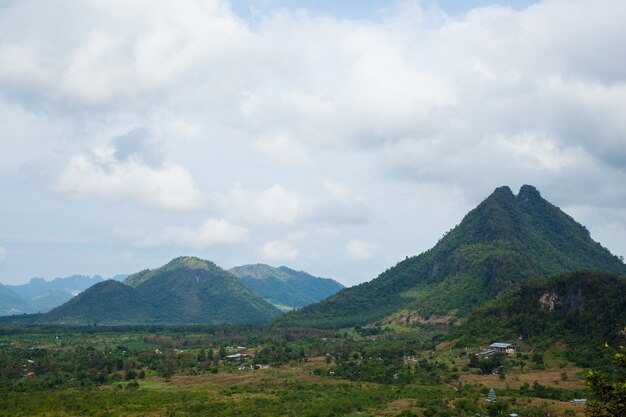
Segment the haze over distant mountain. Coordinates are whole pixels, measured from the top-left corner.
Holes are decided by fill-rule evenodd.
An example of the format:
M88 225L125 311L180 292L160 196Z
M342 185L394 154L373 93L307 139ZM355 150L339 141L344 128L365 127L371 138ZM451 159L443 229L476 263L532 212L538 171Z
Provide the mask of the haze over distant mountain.
M124 282L106 281L89 288L73 300L41 316L39 322L124 324L149 323L196 323L209 324L232 323L256 323L265 322L280 313L278 309L247 288L233 275L210 262L193 257L180 257L159 268L152 270L145 270L129 276Z
M4 285L5 290L0 296L0 315L22 314L27 313L46 312L68 301L91 286L104 280L99 274L92 277L81 275L73 275L63 278L56 278L49 281L42 278L32 278L27 284L11 285ZM120 280L125 279L127 275L116 275L113 279ZM7 296L7 289L13 295Z
M344 288L344 286L336 281L326 278L315 277L303 271L296 271L284 266L277 268L263 264L237 266L229 270L247 287L274 305L282 309L288 309L299 308L322 300Z
M25 284L13 285L6 285L13 291L25 299L30 299L44 292L53 290L62 291L74 296L95 284L104 280L100 275L95 275L91 277L83 275L74 275L63 278L56 278L49 281L43 278L31 278L29 282Z
M325 327L336 327L366 324L382 320L403 322L420 321L427 319L450 321L467 314L470 309L531 278L560 272L587 269L626 275L626 265L590 237L588 230L542 197L534 187L525 184L515 196L508 186L498 188L480 204L466 215L460 224L447 233L433 248L417 256L408 258L369 282L343 290L321 302L281 316L276 322L285 325L307 325Z
M29 306L27 302L21 297L5 285L0 284L0 316L10 315L17 314L22 314L28 312Z

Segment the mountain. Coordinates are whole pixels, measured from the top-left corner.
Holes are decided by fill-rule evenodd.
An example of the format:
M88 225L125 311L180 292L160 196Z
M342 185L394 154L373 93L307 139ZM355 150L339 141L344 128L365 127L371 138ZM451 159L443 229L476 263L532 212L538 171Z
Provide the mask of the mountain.
M54 322L61 322L65 324L90 324L94 323L115 324L121 324L137 322L148 322L155 313L154 308L136 289L114 280L107 280L96 284L86 290L66 303L42 315L38 321L47 323Z
M95 284L104 280L99 274L92 277L81 275L74 275L63 278L58 278L48 281L43 278L31 278L27 284L13 285L7 285L11 290L19 295L23 298L29 300L47 291L62 291L74 296Z
M152 270L145 270L127 277L123 283L111 280L97 284L70 301L42 316L39 322L97 323L110 324L127 323L197 323L208 324L231 323L254 323L267 322L281 311L241 284L235 276L207 261L192 257L180 257L159 268Z
M588 230L558 208L542 198L538 190L525 184L515 196L509 187L500 187L464 217L461 223L450 231L431 249L417 256L408 258L369 282L345 289L321 302L284 315L277 319L277 323L283 325L304 325L320 327L339 327L366 324L383 320L389 322L410 323L428 320L453 321L466 315L470 309L501 294L506 290L531 278L560 272L587 269L626 275L626 265L598 243L592 240Z
M0 316L19 314L22 314L28 312L28 303L24 300L17 294L8 287L4 285L0 284Z
M475 344L476 341L515 340L519 337L533 345L543 345L556 342L568 345L566 352L570 359L582 366L591 366L598 351L604 350L604 343L611 345L623 344L626 336L626 280L613 274L584 271L564 273L527 281L513 291L486 303L469 314L462 324L451 331L449 338L458 340L458 344L464 346Z
M10 315L28 313L45 312L66 302L76 295L95 284L104 281L102 277L98 275L91 277L80 275L75 275L63 278L55 278L54 280L48 281L42 278L32 278L27 284L13 285L5 285L5 289L10 291L13 295L14 300L11 308L2 308L0 305L0 315Z
M159 308L161 321L180 323L241 323L264 322L277 315L280 311L244 286L231 274L208 261L192 257L179 257L159 269L144 271L130 276L123 282L136 289Z
M248 288L276 306L287 310L302 307L322 300L344 288L341 284L331 279L315 277L303 271L296 271L284 266L277 268L263 264L237 266L229 270L234 275Z
M46 312L51 310L56 307L62 305L74 297L70 292L52 289L41 292L29 300L29 310L32 312Z

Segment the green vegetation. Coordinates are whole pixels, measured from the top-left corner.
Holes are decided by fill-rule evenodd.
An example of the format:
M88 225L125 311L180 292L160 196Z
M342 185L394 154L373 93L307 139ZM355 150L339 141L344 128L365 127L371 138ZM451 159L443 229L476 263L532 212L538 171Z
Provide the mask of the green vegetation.
M568 401L586 394L575 371L565 386L541 376L544 371L521 370L514 366L506 373L507 383L495 386L498 397L497 405L487 405L484 400L492 384L491 376L479 374L461 350L435 349L433 329L426 327L401 333L383 329L355 329L337 332L309 329L292 329L263 326L156 326L126 327L37 325L0 325L0 407L3 416L99 415L106 416L338 416L462 416L505 411L524 412L528 415L556 415L564 410L576 416L577 408ZM529 384L514 381L519 377L541 382ZM502 357L503 366L510 367L514 359ZM238 352L242 357L228 358Z
M108 280L94 285L66 303L41 316L38 321L43 322L62 322L68 324L85 324L100 323L117 324L148 321L155 309L150 304L137 290L117 281Z
M536 347L546 348L554 344L566 345L565 357L581 366L588 367L596 366L600 363L607 363L605 344L621 343L624 338L622 330L626 321L626 280L611 274L584 272L564 273L553 276L527 281L518 288L505 295L483 305L469 315L462 325L451 330L447 337L461 346L473 345L483 341L493 341L497 339L516 340L521 337L523 343L529 343Z
M188 323L255 323L268 321L280 311L244 286L232 275L210 262L191 257L180 257L158 269L145 271L129 276L124 283L110 280L97 284L80 294L69 302L34 319L39 322L56 322L70 324Z
M619 368L617 374L620 376L612 381L607 381L607 378L601 373L597 371L590 371L586 376L586 380L593 394L593 399L586 404L587 409L586 414L591 417L618 416L626 416L626 348L620 346L619 352L614 355L614 362Z
M331 279L315 277L305 272L293 270L284 266L276 268L263 264L238 266L228 271L238 277L245 286L276 306L285 306L291 308L299 308L322 300L344 288L341 284Z
M337 328L393 320L393 314L403 310L411 312L414 323L441 316L447 321L464 316L474 307L503 293L512 286L520 284L531 278L560 272L587 269L626 275L626 267L623 262L591 238L587 230L562 211L542 198L537 190L530 186L523 186L516 197L508 187L501 187L467 215L460 224L445 235L434 248L416 257L408 258L369 282L343 290L323 301L279 317L275 322L282 325L302 325L329 328Z
M405 260L371 282L338 292L324 301L283 315L270 325L225 325L221 323L248 323L268 321L280 311L244 286L234 275L205 260L187 257L177 258L160 268L132 275L123 283L105 280L50 313L0 319L0 411L6 416L268 416L451 417L472 415L581 416L585 407L570 400L592 397L585 410L592 416L624 415L625 352L622 348L614 358L619 367L612 366L613 346L623 345L626 339L626 285L624 264L592 239L586 229L546 201L531 186L524 186L516 197L507 187L497 189L432 249L419 256ZM235 271L274 293L273 302L310 287L294 287L296 281L309 282L308 274L256 264ZM484 350L492 341L516 342L518 350L512 355ZM498 400L485 401L492 389ZM584 389L585 374L591 391Z

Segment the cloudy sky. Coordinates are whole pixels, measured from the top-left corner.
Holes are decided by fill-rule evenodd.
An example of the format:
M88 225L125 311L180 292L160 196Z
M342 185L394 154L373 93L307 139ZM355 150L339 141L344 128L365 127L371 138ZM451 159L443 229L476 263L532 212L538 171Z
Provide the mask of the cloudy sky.
M302 269L350 285L370 279L406 256L426 250L497 186L533 184L550 200L589 228L593 237L618 255L626 255L626 8L624 0L464 1L199 0L0 0L0 283L22 283L35 276L50 278L75 274L113 275L157 267L178 255L197 255L225 267L260 262Z

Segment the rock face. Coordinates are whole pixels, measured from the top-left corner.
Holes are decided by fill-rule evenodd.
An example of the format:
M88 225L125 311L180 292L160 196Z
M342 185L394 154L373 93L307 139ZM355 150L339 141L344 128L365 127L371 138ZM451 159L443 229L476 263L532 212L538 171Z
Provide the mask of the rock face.
M371 281L342 291L324 301L280 317L276 322L285 325L308 325L320 327L337 327L366 324L379 321L403 310L427 319L433 316L455 318L466 316L470 309L498 296L506 290L531 278L560 272L587 269L626 275L626 267L623 262L591 238L588 230L558 208L544 199L536 188L525 184L516 197L508 187L500 187L464 217L461 223L445 235L436 246L418 256L406 259Z

